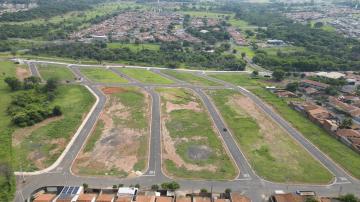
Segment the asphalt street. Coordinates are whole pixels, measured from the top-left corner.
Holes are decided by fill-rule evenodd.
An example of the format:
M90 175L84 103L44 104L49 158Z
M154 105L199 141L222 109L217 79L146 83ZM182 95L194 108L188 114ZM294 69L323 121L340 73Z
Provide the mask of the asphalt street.
M94 83L83 76L76 65L69 65L69 67L78 78L82 78L80 83L88 87L96 94L99 99L94 110L77 137L58 165L51 171L36 175L29 173L17 174L17 189L15 201L23 201L27 198L36 190L44 186L63 185L79 185L86 183L93 187L111 187L112 185L122 183L127 185L140 183L142 187L149 187L154 184L172 180L164 175L161 168L161 135L160 112L160 98L157 92L152 89L158 87L183 87L193 89L205 105L219 132L220 136L224 141L225 145L234 161L240 170L239 177L231 181L219 181L191 180L177 179L183 190L198 190L202 188L208 189L212 186L214 191L224 191L225 188L230 188L234 191L239 191L249 196L255 201L262 201L276 190L292 191L301 190L313 190L322 195L328 195L332 196L347 192L360 194L360 185L359 181L351 176L313 145L288 123L257 97L245 89L217 79L208 76L204 74L196 74L202 77L219 83L219 86L209 87L193 85L173 78L167 75L166 77L175 81L175 84L166 85L144 84L126 76L116 69L110 68L109 69L126 79L131 83L123 84L108 84ZM217 109L211 100L204 92L204 90L213 89L223 89L230 88L237 90L254 101L262 110L279 124L311 154L333 173L336 178L333 183L326 185L304 185L286 184L269 182L258 177L249 164L230 132L222 129L227 127ZM106 99L105 95L99 90L98 86L134 86L142 88L149 92L152 99L152 112L149 165L148 169L142 176L123 179L115 177L94 177L76 176L71 171L71 166L77 155L80 151L95 124L105 105ZM35 76L39 75L34 61L28 64L32 74ZM165 75L154 68L153 72Z

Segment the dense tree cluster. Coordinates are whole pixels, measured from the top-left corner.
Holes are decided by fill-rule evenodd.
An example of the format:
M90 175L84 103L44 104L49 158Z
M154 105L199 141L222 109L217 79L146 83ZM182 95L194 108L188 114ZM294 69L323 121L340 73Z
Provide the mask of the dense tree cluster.
M190 27L186 29L186 31L195 37L199 38L209 43L210 44L216 44L214 43L221 41L228 40L230 39L230 35L229 34L224 27L218 26L214 27L204 27L196 28ZM208 32L201 32L202 30L206 31Z
M55 98L56 90L58 85L57 79L52 78L47 81L46 85L40 87L40 79L37 77L29 77L24 80L24 82L19 81L16 77L6 77L5 81L11 89L12 91L16 91L21 90L14 95L11 102L10 106L7 108L7 112L11 119L14 124L21 127L30 126L52 116L58 116L62 115L61 108L58 106L51 107L51 101Z
M259 26L256 37L263 39L267 38L283 40L288 43L297 46L305 48L305 51L300 51L289 53L282 53L280 52L276 55L272 55L262 51L258 51L254 58L254 62L268 68L275 69L281 68L287 71L307 71L330 70L360 70L360 43L357 39L346 38L334 32L330 32L314 28L310 26L294 22L284 17L275 11L270 11L282 8L268 8L260 6L249 5L245 6L225 6L221 9L236 12L236 17L251 24ZM266 27L265 29L260 27Z
M62 57L67 57L76 59L83 58L94 59L100 62L105 60L110 61L117 61L121 60L130 62L145 63L151 65L160 65L174 68L181 64L184 64L188 66L202 68L214 68L224 70L243 70L245 67L245 62L242 60L237 58L233 55L218 53L219 52L211 53L205 52L201 50L192 50L189 48L185 48L179 43L163 43L159 51L144 49L137 52L132 51L128 48L122 48L112 49L106 48L106 44L96 43L89 44L79 43L68 43L70 44L49 45L38 48L33 48L29 53L34 55L45 54Z
M40 0L37 2L39 6L35 8L28 10L15 12L11 12L5 13L0 16L0 21L5 22L18 22L35 19L40 18L49 18L54 16L59 15L72 11L78 11L85 10L91 8L90 5L98 3L103 2L103 0L75 0L77 1L69 0L58 1L56 0Z

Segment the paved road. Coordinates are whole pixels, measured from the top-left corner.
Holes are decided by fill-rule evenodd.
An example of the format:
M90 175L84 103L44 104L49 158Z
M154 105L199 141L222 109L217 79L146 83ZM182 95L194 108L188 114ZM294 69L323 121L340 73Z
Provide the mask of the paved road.
M149 186L171 180L162 174L161 167L161 137L160 114L160 97L152 88L168 86L169 87L186 87L194 90L199 96L208 110L219 132L236 164L240 169L240 176L236 179L232 181L215 181L193 180L177 180L181 185L182 189L195 190L202 188L210 189L211 185L215 191L222 191L226 188L230 188L234 191L239 191L249 196L255 201L264 201L264 195L270 195L275 190L295 191L300 189L313 190L323 195L336 195L340 192L345 193L349 192L360 194L360 184L358 180L354 179L310 143L298 132L294 129L284 120L258 98L246 90L223 81L208 76L204 74L194 73L205 78L219 83L219 86L211 87L198 86L189 84L175 79L170 76L166 77L172 79L177 83L170 85L164 85L144 84L125 76L120 72L111 68L109 69L129 80L130 84L108 84L105 85L123 86L136 86L145 89L152 96L152 109L151 138L149 167L145 175L138 177L126 179L122 179L114 177L84 177L76 176L70 172L71 165L86 139L105 105L106 98L96 86L105 84L94 84L81 74L77 66L71 65L70 68L78 78L82 78L81 83L87 86L100 98L94 110L70 148L58 166L48 172L38 175L22 176L24 175L17 175L17 191L15 201L23 201L35 190L43 186L56 185L79 185L86 183L93 187L111 187L112 185L122 183L127 185L140 183L143 186ZM266 113L282 126L302 145L317 159L325 165L336 177L336 182L328 185L298 185L274 183L266 181L258 177L251 168L235 141L231 134L222 130L226 126L211 99L205 94L203 90L214 89L223 89L230 88L235 89L252 99ZM155 68L154 72L160 73Z
M37 68L35 63L29 62L28 65L29 66L31 75L34 76L41 78L41 76Z

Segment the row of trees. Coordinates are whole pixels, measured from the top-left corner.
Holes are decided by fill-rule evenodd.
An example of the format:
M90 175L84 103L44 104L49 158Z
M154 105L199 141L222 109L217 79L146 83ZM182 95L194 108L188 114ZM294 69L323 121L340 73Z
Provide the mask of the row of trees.
M140 63L145 63L151 65L160 65L168 67L175 68L182 64L184 64L192 67L207 68L215 68L221 70L244 70L246 63L242 60L237 58L233 55L229 54L217 53L219 52L211 53L205 52L201 50L196 51L189 48L184 48L178 43L163 43L159 51L144 49L137 52L132 51L128 48L122 48L112 49L106 48L106 44L98 43L89 44L79 43L68 43L70 44L50 45L38 48L33 48L29 53L34 55L45 54L63 57L67 57L76 59L83 58L94 59L100 62L100 63L105 60L110 61L120 61L118 60Z
M7 77L4 79L7 84L12 91L19 91L12 98L11 104L7 109L7 113L11 118L12 122L16 125L20 127L30 126L34 124L42 121L49 117L62 115L61 107L57 106L51 106L51 101L55 98L58 85L57 79L52 78L48 80L44 86L40 85L40 79L37 77L30 76L32 77L25 78L23 82L14 77Z

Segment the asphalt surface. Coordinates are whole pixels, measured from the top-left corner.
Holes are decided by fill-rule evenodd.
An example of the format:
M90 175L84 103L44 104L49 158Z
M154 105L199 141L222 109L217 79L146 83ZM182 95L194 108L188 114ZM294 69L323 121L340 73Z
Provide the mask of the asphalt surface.
M202 77L219 83L219 86L207 87L209 86L198 86L189 84L162 73L156 69L150 70L175 81L175 84L165 85L149 84L145 84L128 77L112 67L108 69L129 80L128 84L110 84L94 83L83 76L76 65L70 65L69 67L78 78L81 78L80 83L90 88L99 98L97 105L67 153L58 165L50 171L39 175L17 175L17 189L15 201L23 201L27 198L36 190L44 186L67 185L80 185L86 183L93 187L112 187L112 185L121 183L127 185L139 183L142 187L149 187L154 184L159 184L163 182L172 180L163 174L161 167L161 146L160 97L154 88L159 87L182 87L194 90L206 107L215 125L219 132L220 137L224 142L227 149L240 171L240 175L235 179L231 181L217 181L176 179L180 184L182 189L190 191L205 188L209 190L212 187L214 191L224 191L226 187L249 196L254 201L263 201L276 190L292 191L301 190L313 190L322 195L335 196L339 194L350 193L360 194L360 182L352 177L313 145L288 123L257 97L245 89L200 73L193 73ZM223 128L227 128L218 111L212 101L204 92L204 90L215 89L223 89L230 88L238 91L252 99L264 112L272 118L280 125L311 154L333 173L335 178L333 183L326 185L299 185L288 183L277 183L269 182L258 177L249 164L244 156L229 130L224 132ZM105 95L100 91L98 86L135 86L145 89L150 95L152 99L151 131L149 164L148 169L142 176L123 179L115 177L87 177L74 175L71 171L71 166L77 155L80 151L86 139L91 133L92 129L105 105L106 99ZM39 74L33 61L29 66L33 75L38 76Z

